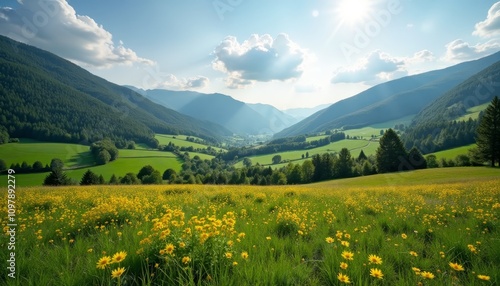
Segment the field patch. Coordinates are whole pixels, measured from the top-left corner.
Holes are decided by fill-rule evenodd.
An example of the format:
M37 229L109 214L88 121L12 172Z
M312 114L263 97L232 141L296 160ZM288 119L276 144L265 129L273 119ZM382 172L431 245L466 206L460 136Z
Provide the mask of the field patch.
M36 161L41 161L43 165L49 164L53 158L60 158L68 167L91 165L95 162L90 152L89 146L76 144L62 143L51 143L22 139L20 143L10 143L0 145L0 158L4 160L9 167L12 163L17 163L21 164L25 160L30 166Z
M485 110L490 103L489 102L476 106L472 107L466 110L466 114L462 116L457 118L456 121L468 121L469 119L470 118L474 120L478 119L479 115L481 111Z
M205 149L209 147L208 145L192 142L186 140L188 136L184 135L172 135L160 134L156 134L155 137L159 142L160 145L168 145L170 142L176 146L183 147L189 147L191 146L196 149ZM218 151L224 150L224 149L216 147L210 147ZM200 139L196 137L189 136L189 137L194 138Z
M476 146L476 144L470 144L470 145L458 147L433 153L431 154L435 155L438 160L442 158L447 159L454 159L459 155L468 155L468 150Z
M309 152L309 158L316 154L339 152L342 148L346 148L350 150L352 156L356 158L362 149L367 156L375 154L379 144L377 141L359 140L350 140L346 139L340 141L334 142L324 146L308 149L273 153L264 155L253 156L247 157L251 159L253 164L258 163L265 166L270 165L274 168L274 167L278 168L285 165L289 162L297 163L301 163L308 158L302 158L302 156ZM285 163L272 165L272 158L276 155L280 155L283 159L288 161ZM243 167L242 160L234 165L237 169Z

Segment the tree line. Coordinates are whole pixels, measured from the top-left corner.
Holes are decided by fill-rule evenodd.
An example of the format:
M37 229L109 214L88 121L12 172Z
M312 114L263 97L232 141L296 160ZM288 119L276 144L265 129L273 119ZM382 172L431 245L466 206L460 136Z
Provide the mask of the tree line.
M177 184L185 183L190 184L237 184L270 185L301 184L340 178L344 178L382 173L396 172L428 168L460 166L482 165L485 161L489 161L491 166L495 166L500 163L500 102L496 96L480 118L476 134L476 147L470 150L469 155L459 155L453 160L442 159L438 163L435 154L424 157L415 145L408 151L396 132L392 129L388 129L380 139L380 143L375 156L366 156L362 150L357 158L353 158L349 150L343 147L338 154L327 153L314 155L300 164L291 163L281 168L264 167L258 164L252 165L250 160L246 161L245 167L237 169L231 164L217 157L210 160L204 160L197 156L190 158L189 153L179 154L184 162L178 175L175 170L169 169L165 170L162 174L149 165L142 167L138 174L128 173L123 177L118 178L114 175L110 178L109 184L160 184L165 181ZM45 178L44 185L76 184L64 174L62 161L58 159L53 159L50 165L51 173ZM81 179L80 184L102 184L106 183L103 178L88 170ZM107 150L103 145L112 145L112 141L106 141L95 145L95 150ZM0 169L5 167L0 163Z

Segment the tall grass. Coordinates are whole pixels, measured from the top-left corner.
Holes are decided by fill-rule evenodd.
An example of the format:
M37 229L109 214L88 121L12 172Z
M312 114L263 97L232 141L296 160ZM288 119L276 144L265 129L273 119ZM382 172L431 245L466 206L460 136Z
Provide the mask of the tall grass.
M353 285L493 285L500 283L500 245L499 240L500 192L498 179L463 183L364 187L288 186L284 187L218 186L115 186L48 188L26 188L17 190L16 279L1 275L1 285L342 285L338 274L345 275ZM113 261L113 255L126 251L125 259L97 268L99 260L108 256ZM1 258L7 257L8 235L2 235L0 243ZM119 277L113 278L111 273L122 267L126 270ZM368 261L369 255L375 255L383 261L379 264ZM382 272L382 279L371 276L371 268ZM457 263L464 271L455 271L449 263ZM5 233L7 222L3 214L1 222ZM488 276L489 280L481 280L478 275ZM2 213L7 214L7 208L2 204ZM346 252L353 255L352 259L344 257Z

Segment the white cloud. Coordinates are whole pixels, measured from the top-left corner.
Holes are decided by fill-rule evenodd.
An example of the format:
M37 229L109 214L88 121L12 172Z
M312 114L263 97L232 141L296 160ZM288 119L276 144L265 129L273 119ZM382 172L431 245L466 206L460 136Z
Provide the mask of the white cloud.
M428 50L422 50L418 52L417 52L411 57L405 60L406 62L415 63L426 62L435 60L433 53Z
M137 63L151 65L153 61L138 56L132 49L125 47L121 41L117 44L113 41L112 34L88 16L76 14L75 10L64 0L25 0L19 1L19 7L15 9L7 7L0 7L0 33L13 39L47 50L67 59L83 65L98 67L110 67L117 64L131 65Z
M498 3L493 4L489 10L486 19L476 24L473 34L481 37L485 37L485 38L500 34L500 2L496 2Z
M446 52L443 58L446 61L452 62L476 59L494 53L500 49L500 44L493 41L489 41L483 44L479 43L475 45L471 45L468 43L460 39L456 39L446 45Z
M178 78L172 74L167 74L169 75L162 76L162 80L155 85L149 88L155 88L173 90L180 90L197 89L206 87L209 83L209 78L202 76L193 77L189 78Z
M216 70L223 72L227 74L226 85L231 88L242 88L252 84L257 81L266 82L274 80L279 80L283 81L289 79L298 78L302 75L304 62L308 56L307 52L294 42L285 34L279 34L274 40L270 35L266 34L261 36L254 34L247 40L240 44L234 36L226 37L216 48L213 54L216 58L212 63L212 67Z
M391 56L378 50L372 52L352 66L348 67L343 67L337 70L331 80L332 83L356 83L363 82L367 84L372 84L392 77L392 75L397 73L399 75L405 72L404 67L405 61Z

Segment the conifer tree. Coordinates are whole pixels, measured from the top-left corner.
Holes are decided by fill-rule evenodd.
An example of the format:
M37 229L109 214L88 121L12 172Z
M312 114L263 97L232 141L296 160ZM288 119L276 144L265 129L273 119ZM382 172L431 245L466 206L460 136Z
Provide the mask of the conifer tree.
M495 97L487 108L484 112L484 114L480 120L480 122L476 132L476 139L477 149L480 157L484 160L490 162L491 166L495 166L497 162L500 164L500 102L497 96Z
M411 166L415 169L426 169L427 167L427 162L426 160L421 153L416 147L413 147L409 152L408 156L408 160Z
M84 173L84 174L80 182L80 185L95 185L99 184L99 177L89 169Z
M407 158L407 152L405 148L398 135L392 129L388 129L380 139L380 144L377 150L376 155L376 160L377 168L379 173L395 172L400 170L401 165Z

